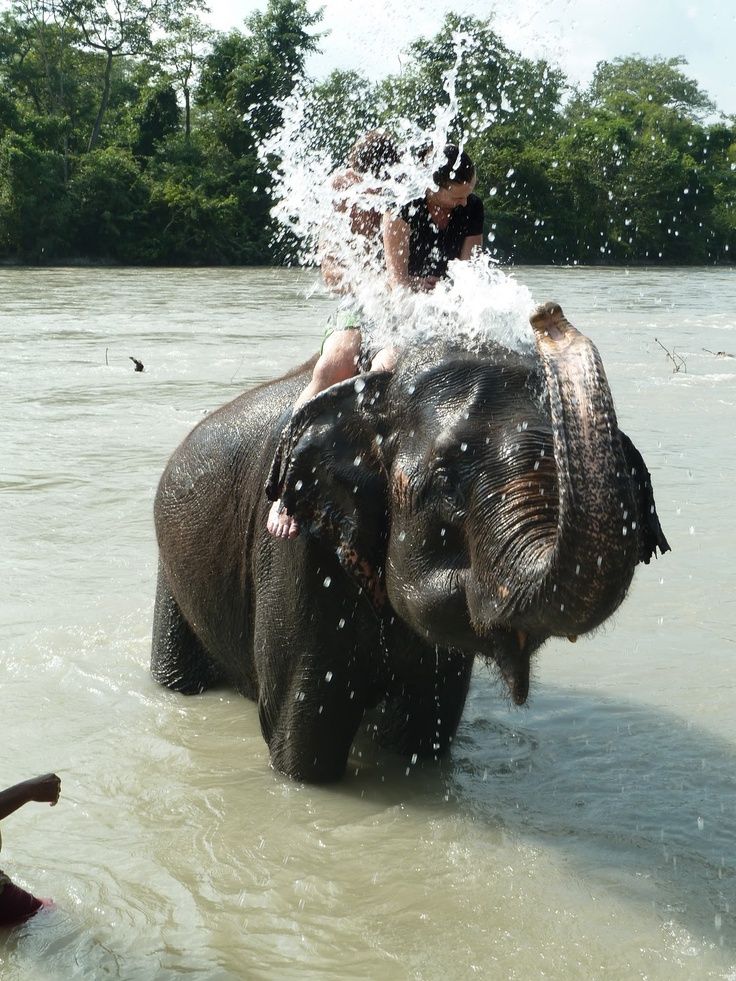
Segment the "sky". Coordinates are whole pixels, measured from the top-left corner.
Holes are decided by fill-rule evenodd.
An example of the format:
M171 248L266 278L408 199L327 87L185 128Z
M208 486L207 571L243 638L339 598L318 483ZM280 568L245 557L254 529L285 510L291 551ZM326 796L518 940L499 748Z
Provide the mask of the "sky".
M322 53L311 58L306 69L313 78L322 78L334 69L355 69L374 79L400 69L403 49L415 38L435 34L448 10L481 18L493 17L494 27L509 47L529 57L543 57L562 69L572 82L587 84L598 61L634 54L686 57L688 64L684 71L698 82L723 113L736 115L736 0L515 0L406 0L308 0L309 10L324 9ZM211 24L219 30L241 28L246 15L266 8L266 0L209 0Z

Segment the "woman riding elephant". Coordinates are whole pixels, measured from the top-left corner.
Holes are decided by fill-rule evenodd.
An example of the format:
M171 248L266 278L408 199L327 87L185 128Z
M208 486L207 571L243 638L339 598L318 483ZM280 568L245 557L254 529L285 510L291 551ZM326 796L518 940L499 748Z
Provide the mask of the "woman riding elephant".
M433 185L427 189L423 197L410 201L395 212L388 212L383 216L382 233L388 284L391 289L405 288L415 292L430 292L446 274L449 262L455 259L466 260L482 245L484 213L482 201L473 192L477 182L475 167L470 157L453 144L446 144L442 151L440 164L432 174ZM311 382L298 398L295 409L323 389L356 373L362 338L359 329L331 336L315 366ZM268 532L277 538L294 539L299 533L298 522L278 498L271 506L267 524ZM372 370L392 370L396 363L397 349L389 344L367 358ZM378 176L375 166L385 167L389 150L381 144L381 155L371 142L373 150L374 176ZM362 217L362 235L374 230L374 224ZM328 277L334 275L332 261L327 267ZM360 327L359 316L349 326Z

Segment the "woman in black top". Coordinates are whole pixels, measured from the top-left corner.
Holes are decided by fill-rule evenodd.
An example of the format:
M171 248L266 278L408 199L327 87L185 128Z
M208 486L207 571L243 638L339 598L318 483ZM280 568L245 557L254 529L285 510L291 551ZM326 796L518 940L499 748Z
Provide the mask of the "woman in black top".
M476 183L475 167L471 159L454 144L444 146L444 162L432 175L435 187L427 190L424 197L413 200L396 212L385 214L383 221L383 238L389 284L391 288L404 287L416 292L430 292L447 271L448 263L453 259L467 260L482 243L484 211L482 201L473 193ZM373 359L372 368L392 369L396 359L396 349L386 348Z

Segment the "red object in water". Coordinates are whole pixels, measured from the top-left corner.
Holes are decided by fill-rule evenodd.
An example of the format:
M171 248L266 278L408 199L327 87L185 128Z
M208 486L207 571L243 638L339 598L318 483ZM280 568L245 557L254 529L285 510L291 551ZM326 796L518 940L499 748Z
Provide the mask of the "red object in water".
M39 909L52 904L50 900L41 900L10 882L7 882L0 892L0 927L8 927L20 924L35 914Z

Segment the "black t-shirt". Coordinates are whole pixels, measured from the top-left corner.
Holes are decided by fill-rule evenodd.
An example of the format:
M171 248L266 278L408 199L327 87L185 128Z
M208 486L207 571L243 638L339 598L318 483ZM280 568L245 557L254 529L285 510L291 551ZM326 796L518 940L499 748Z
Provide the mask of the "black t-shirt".
M464 241L467 237L481 235L483 230L484 208L480 198L471 193L466 205L457 207L452 210L446 229L438 229L430 215L426 198L415 199L400 209L398 216L410 226L408 275L413 276L432 276L441 277L446 274L448 261L459 258Z

